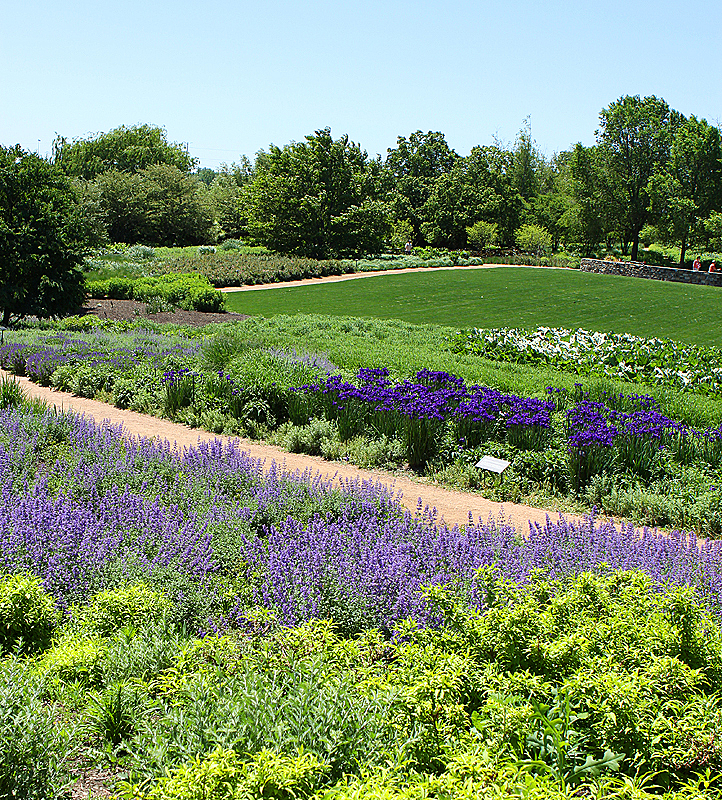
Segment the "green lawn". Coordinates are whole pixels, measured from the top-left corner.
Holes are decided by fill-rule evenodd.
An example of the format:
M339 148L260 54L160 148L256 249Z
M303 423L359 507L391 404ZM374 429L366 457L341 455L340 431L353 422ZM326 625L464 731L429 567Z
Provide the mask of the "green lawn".
M499 327L534 328L539 325L630 333L646 337L658 336L699 344L722 346L722 288L609 276L570 270L503 267L492 269L476 269L383 276L300 287L284 287L227 294L227 309L245 314L271 316L282 314L311 313L403 320L416 323L433 323L458 327Z

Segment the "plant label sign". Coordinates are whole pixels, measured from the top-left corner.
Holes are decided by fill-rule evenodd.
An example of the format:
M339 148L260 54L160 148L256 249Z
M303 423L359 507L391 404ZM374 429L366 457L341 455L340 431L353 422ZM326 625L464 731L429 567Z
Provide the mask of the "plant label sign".
M478 468L500 474L510 465L510 462L506 460L497 458L489 455L485 455L475 465Z

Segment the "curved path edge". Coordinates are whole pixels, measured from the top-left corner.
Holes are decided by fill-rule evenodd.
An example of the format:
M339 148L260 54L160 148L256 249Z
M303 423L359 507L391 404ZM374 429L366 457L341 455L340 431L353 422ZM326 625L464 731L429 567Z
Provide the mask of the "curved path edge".
M485 263L480 265L465 265L434 267L420 267L358 272L314 278L309 278L287 281L282 281L271 283L221 287L217 290L226 293L264 290L278 288L285 288L332 283L365 278L381 277L381 276L456 270L476 270L509 267L516 267L534 269L564 269L556 267L538 267L531 265L514 265Z
M16 379L28 397L42 400L59 411L75 412L91 418L100 423L106 421L114 425L121 425L125 434L132 437L166 440L180 448L196 446L199 442L219 439L223 441L236 440L241 448L253 458L262 461L266 472L274 461L288 472L304 472L319 473L323 479L338 484L358 480L384 484L399 497L400 502L414 514L421 503L422 508L436 509L438 519L450 526L467 524L470 517L485 522L491 517L513 524L521 534L528 532L530 524L544 525L548 518L557 519L561 514L518 504L493 502L477 494L451 490L433 484L420 482L379 470L362 469L350 464L326 461L321 457L290 453L279 447L243 438L216 434L159 418L128 410L123 410L99 401L80 397L38 385L23 377L16 377L0 369L0 376ZM569 519L582 519L574 515L564 515Z

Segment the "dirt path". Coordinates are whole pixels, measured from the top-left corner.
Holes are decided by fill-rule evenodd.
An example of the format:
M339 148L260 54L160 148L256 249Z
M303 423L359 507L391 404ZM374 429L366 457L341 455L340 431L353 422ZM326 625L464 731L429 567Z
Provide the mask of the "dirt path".
M475 494L451 490L381 471L360 469L352 465L326 461L319 457L289 453L278 447L240 438L240 446L254 458L264 460L266 470L274 460L290 471L310 470L335 481L359 479L377 481L390 486L395 493L401 493L401 502L412 512L416 511L419 497L424 505L436 509L440 518L450 525L467 523L470 514L485 521L491 515L496 517L501 514L522 533L528 532L529 522L544 524L548 515L555 520L559 516L544 510L511 503L499 504ZM113 424L121 424L129 436L165 439L182 447L196 446L199 441L234 438L214 434L132 411L119 409L108 404L39 386L26 378L16 378L28 396L42 399L58 410L72 411L91 417L98 422L106 420ZM0 375L9 375L1 370Z
M510 266L535 269L557 269L553 267L537 267L526 265L483 264L479 265L435 267L422 267L362 272L339 275L332 275L320 278L311 278L265 284L236 286L218 288L222 292L254 291L277 288L284 288L328 283L383 276L425 272L431 272L455 270L469 270L490 269Z

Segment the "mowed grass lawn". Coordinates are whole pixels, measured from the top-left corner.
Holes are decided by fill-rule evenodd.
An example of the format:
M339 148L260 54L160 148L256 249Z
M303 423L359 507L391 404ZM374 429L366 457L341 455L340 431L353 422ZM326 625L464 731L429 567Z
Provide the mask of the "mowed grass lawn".
M369 277L335 283L269 289L228 293L227 308L240 313L267 316L297 313L399 319L416 323L432 323L457 327L510 327L531 329L540 325L628 333L646 337L658 336L699 344L722 345L722 288L584 273L576 270L539 269L520 267L439 271Z

